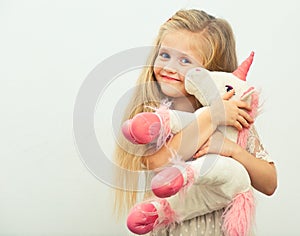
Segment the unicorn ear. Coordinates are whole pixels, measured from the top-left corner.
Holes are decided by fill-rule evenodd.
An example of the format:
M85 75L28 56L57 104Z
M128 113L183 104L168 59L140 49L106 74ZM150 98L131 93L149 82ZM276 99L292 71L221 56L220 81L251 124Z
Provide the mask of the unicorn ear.
M251 52L250 56L232 73L240 79L244 81L246 81L246 77L250 67L253 61L254 56L254 52Z

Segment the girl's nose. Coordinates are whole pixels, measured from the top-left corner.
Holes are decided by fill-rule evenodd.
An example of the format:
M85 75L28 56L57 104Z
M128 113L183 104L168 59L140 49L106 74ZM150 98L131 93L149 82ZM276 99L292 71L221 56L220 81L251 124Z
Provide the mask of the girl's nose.
M175 62L172 60L164 66L164 70L170 73L176 73L177 71L176 62Z

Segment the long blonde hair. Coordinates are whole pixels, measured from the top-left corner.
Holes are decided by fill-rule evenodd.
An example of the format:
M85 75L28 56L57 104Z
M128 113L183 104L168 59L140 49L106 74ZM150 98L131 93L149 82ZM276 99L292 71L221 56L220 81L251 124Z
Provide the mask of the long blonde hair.
M160 101L164 98L156 81L153 70L153 65L158 53L158 50L165 35L170 32L179 31L185 31L192 32L195 38L193 48L198 51L201 58L203 66L207 69L213 71L220 71L233 72L237 67L237 60L234 36L230 25L225 20L218 18L212 16L203 11L193 9L188 10L181 10L177 12L167 21L161 26L152 51L149 56L146 67L142 71L137 81L137 88L126 110L123 121L130 119L135 115L144 111L148 111L148 106L158 106ZM116 145L114 156L118 171L116 173L116 183L119 188L115 190L115 213L119 216L126 212L136 203L138 195L139 180L140 176L139 171L143 170L142 160L141 155L134 151L136 147L128 146L125 151L126 141L124 140ZM120 171L121 168L125 171Z

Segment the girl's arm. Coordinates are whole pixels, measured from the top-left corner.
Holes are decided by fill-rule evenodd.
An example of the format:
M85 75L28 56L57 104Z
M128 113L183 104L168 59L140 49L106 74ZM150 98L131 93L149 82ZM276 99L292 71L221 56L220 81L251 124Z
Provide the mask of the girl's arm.
M195 152L212 134L215 130L217 126L213 124L210 111L210 108L206 108L199 116L182 130L173 136L171 140L166 143L163 147L153 154L143 157L143 161L147 168L151 170L161 167L169 163L169 161L172 156L172 152L175 152L179 155L185 159L189 159Z
M211 137L211 139L222 139L223 143L222 148L215 147L208 142L202 146L200 150L194 155L195 158L203 155L207 153L216 153L224 156L231 157L239 162L244 166L248 173L250 177L252 186L257 190L267 195L272 195L275 191L277 187L277 175L275 166L272 161L267 160L267 154L262 145L256 132L254 128L252 128L248 140L247 150L243 149L242 147L237 144L226 138L219 132L215 132Z
M212 135L216 129L217 125L229 125L235 127L240 130L244 127L248 127L253 120L245 110L249 110L250 109L249 105L245 102L241 101L231 101L223 100L224 112L225 114L217 117L212 111L212 107L207 107L197 116L195 120L188 125L181 131L172 137L172 139L165 144L162 148L153 154L149 155L143 157L143 162L148 169L155 169L164 165L168 164L174 152L180 156L185 160L190 159L193 155L208 139ZM214 115L214 119L212 116L212 113Z
M266 161L267 160L260 159L252 155L244 149L239 146L240 145L235 144L236 147L232 149L233 151L231 155L234 159L241 163L245 167L249 174L251 181L252 186L257 190L267 195L272 195L275 191L277 187L277 178L276 169L274 163Z
M249 174L253 187L259 191L267 195L272 195L275 191L277 187L277 175L275 166L273 161L270 159L268 154L261 143L258 135L253 125L249 131L249 135L246 150L245 150L238 145L232 149L231 157L240 162L245 167Z

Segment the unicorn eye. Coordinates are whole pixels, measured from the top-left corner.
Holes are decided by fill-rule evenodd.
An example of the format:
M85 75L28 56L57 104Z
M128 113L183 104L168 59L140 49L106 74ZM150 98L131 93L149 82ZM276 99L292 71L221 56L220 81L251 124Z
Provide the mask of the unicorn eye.
M232 90L234 88L230 85L225 85L226 89L226 92L228 92Z

